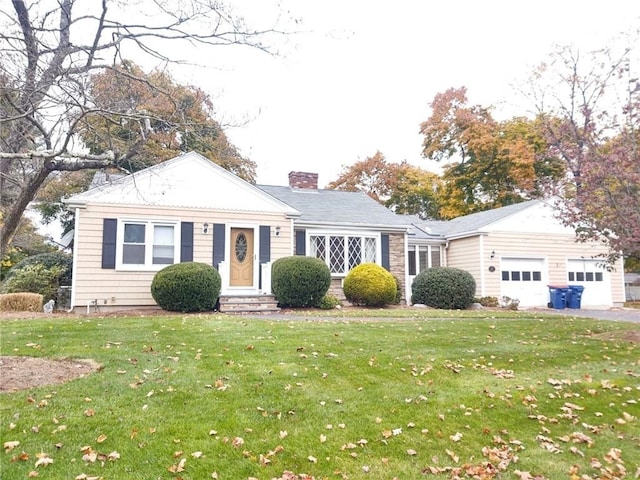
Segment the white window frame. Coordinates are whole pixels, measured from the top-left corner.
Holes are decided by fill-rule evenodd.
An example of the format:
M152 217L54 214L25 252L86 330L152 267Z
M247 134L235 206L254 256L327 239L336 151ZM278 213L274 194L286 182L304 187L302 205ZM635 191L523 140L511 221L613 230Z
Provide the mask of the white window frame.
M414 252L413 265L411 265L415 270L415 274L408 274L413 277L425 270L433 267L433 253L436 246L439 250L439 266L443 266L443 245L431 245L418 244L409 246L409 252ZM427 264L425 269L421 269L420 253L422 253L426 256ZM408 262L410 262L411 255L408 255ZM411 271L409 267L407 272Z
M375 241L375 259L371 259L361 258L361 263L365 263L370 261L377 264L381 264L381 236L379 232L365 231L341 231L316 230L312 231L307 231L306 247L307 255L317 257L312 254L312 237L324 237L325 255L324 261L330 270L332 277L345 277L349 271L348 265L349 259L349 239L357 237L361 239L361 255L364 255L366 251L365 239L369 239ZM342 237L344 248L343 270L335 272L331 271L330 237Z
M125 218L123 219L118 219L118 223L116 239L116 270L127 271L158 271L172 264L179 263L180 247L181 243L179 222L174 220L148 219ZM123 263L124 239L125 224L145 225L145 261L141 264L131 264ZM168 226L173 228L173 262L169 263L153 264L154 230L154 226Z

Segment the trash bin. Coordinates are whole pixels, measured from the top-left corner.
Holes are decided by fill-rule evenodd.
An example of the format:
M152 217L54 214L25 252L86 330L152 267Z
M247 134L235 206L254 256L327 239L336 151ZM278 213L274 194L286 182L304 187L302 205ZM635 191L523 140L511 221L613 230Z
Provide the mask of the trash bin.
M569 289L570 293L566 305L568 308L577 309L581 309L581 299L584 288L583 286L575 285L569 285Z
M563 309L566 307L567 293L569 292L569 288L565 286L548 285L550 297L550 301L548 304L548 308Z

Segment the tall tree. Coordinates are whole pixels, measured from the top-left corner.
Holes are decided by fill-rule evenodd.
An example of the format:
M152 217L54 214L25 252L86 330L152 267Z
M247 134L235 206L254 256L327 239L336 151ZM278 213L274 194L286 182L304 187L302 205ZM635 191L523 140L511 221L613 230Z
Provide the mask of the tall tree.
M423 157L440 162L448 162L444 165L441 213L443 217L449 218L516 203L527 199L541 196L544 186L561 178L564 172L562 163L549 153L538 122L518 117L500 122L494 119L489 108L469 105L465 87L451 90L436 95L431 105L432 111L431 117L421 124L420 132L424 135Z
M256 164L250 160L242 157L234 146L230 143L221 126L214 118L214 106L209 95L197 87L177 84L167 71L154 71L148 74L132 62L126 61L119 65L90 77L90 94L99 111L87 114L81 119L78 134L92 154L99 155L109 151L121 151L133 144L141 144L136 152L128 157L129 170L135 171L175 156L182 152L195 150L249 182L255 182ZM140 112L137 119L130 116L130 112ZM113 105L119 105L117 111L113 111Z
M363 160L357 162L350 166L343 166L342 171L337 179L326 186L330 189L350 191L361 191L366 193L375 200L381 203L391 194L391 184L396 172L397 165L392 163L388 163L382 153L377 151L374 155Z
M638 50L633 50L638 40L637 34L622 51L615 52L610 48L584 54L575 48L561 47L551 55L549 61L543 64L534 72L528 92L536 106L538 117L543 125L545 138L551 149L565 163L568 173L563 184L553 191L561 200L559 204L560 216L567 224L576 228L580 240L596 239L604 242L611 247L610 261L616 259L622 250L626 256L640 257L640 84L632 69L638 66Z
M339 177L327 186L331 189L365 192L374 199L399 214L413 214L425 218L436 219L440 217L439 190L442 186L438 175L411 165L405 161L398 163L387 162L383 154L377 151L374 155L343 169Z
M281 34L276 28L259 29L251 28L222 3L203 0L167 2L163 0L144 0L139 4L117 0L82 2L75 0L42 1L31 4L24 0L13 0L0 6L0 124L0 203L2 225L0 229L0 257L13 236L25 210L52 172L78 171L88 168L125 167L140 152L148 137L140 134L133 143L119 143L110 138L101 139L106 148L98 153L86 152L77 135L90 123L87 117L106 113L120 116L122 121L145 122L152 120L149 114L122 103L117 95L112 103L106 98L98 103L92 94L90 75L109 70L114 77L116 86L121 81L146 85L148 80L116 66L124 58L145 58L166 64L176 61L168 52L198 51L201 57L217 46L244 45L264 50L270 34ZM163 119L168 127L182 123L179 116ZM157 95L169 97L170 92L154 87ZM135 5L141 6L140 12L135 11Z

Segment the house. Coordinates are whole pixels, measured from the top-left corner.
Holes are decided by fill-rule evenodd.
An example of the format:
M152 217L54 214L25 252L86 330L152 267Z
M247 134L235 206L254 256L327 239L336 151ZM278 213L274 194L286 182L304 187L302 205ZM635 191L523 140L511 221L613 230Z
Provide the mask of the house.
M561 223L555 216L553 205L541 200L532 200L504 207L460 217L446 222L420 221L412 223L431 244L439 238L445 251L446 265L469 271L476 280L478 297L493 296L499 298L506 297L519 300L520 307L545 307L549 301L549 285L567 286L575 285L584 287L581 300L581 308L606 308L623 305L625 300L623 259L619 259L613 266L605 265L604 258L608 251L605 246L597 242L578 243L575 239L575 232ZM410 239L408 245L416 244L416 256L430 257L426 246L419 245ZM422 270L410 268L410 274Z
M67 206L75 210L74 267L71 301L71 309L98 308L102 311L156 306L149 289L155 273L167 265L179 262L196 261L213 265L222 276L221 296L251 297L271 294L271 262L296 253L316 256L326 261L333 276L331 290L341 294L341 282L350 268L362 262L375 262L388 268L405 287L405 259L407 226L393 213L362 193L317 190L317 174L291 173L289 187L256 186L248 183L196 153L191 152L125 177L115 178L68 199Z
M67 200L68 207L75 209L74 263L71 308L110 310L155 307L149 288L155 273L169 264L191 260L211 264L219 271L222 280L221 295L226 299L270 296L271 292L271 263L279 258L292 255L310 255L325 260L332 274L331 292L342 298L342 281L350 269L362 262L374 262L387 268L399 282L405 301L410 302L412 280L420 271L437 266L451 266L469 271L477 281L477 296L516 297L522 307L547 307L550 284L577 284L585 287L582 303L585 307L611 307L624 303L624 284L621 263L611 270L603 267L598 255L607 251L602 245L575 243L575 234L553 217L553 209L543 202L532 201L445 221L424 221L412 216L397 215L362 193L318 189L316 173L290 172L288 186L251 185L193 151L127 176L113 177Z

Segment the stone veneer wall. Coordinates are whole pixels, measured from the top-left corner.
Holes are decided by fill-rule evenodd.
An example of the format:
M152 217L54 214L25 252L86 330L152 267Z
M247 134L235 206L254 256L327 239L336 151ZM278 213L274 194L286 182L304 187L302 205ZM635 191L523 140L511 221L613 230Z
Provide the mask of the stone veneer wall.
M400 285L402 295L401 304L406 304L408 299L405 298L405 283L406 273L405 250L405 238L404 234L398 234L389 234L390 264L390 271L398 281Z

